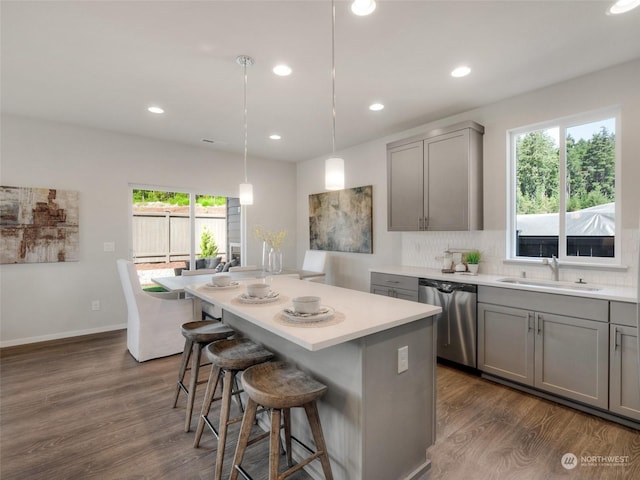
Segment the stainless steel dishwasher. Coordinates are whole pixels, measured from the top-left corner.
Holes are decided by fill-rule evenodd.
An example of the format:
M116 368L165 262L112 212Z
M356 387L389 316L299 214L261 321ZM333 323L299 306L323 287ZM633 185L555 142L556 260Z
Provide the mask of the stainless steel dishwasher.
M437 356L444 359L474 368L477 367L476 345L477 329L477 286L463 283L425 279L419 279L419 302L442 307L442 312L435 317L437 324Z

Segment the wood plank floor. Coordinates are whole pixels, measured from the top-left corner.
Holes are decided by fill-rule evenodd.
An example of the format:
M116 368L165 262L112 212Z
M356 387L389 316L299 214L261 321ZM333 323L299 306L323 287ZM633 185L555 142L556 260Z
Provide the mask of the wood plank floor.
M175 410L170 407L180 358L175 356L139 364L126 352L126 332L119 331L40 344L6 348L0 351L0 476L1 480L28 479L212 479L215 450L212 434L205 432L200 449L192 448L193 433L183 433L184 396ZM463 480L544 479L640 479L640 432L511 389L445 366L438 366L438 441L430 451L433 464L429 479ZM561 456L569 452L579 456L612 455L629 456L629 461L621 466L579 465L573 470L565 470L560 463ZM246 465L257 480L266 479L267 443L262 442L248 451ZM226 470L230 466L234 445L227 447ZM296 480L309 480L307 473L301 472L289 478ZM201 385L196 403L198 410L205 388ZM230 429L230 438L236 439L237 424Z

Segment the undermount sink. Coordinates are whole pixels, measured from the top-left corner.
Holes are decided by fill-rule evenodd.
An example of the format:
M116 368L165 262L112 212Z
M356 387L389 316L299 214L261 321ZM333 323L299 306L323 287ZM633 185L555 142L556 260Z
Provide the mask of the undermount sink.
M573 284L557 282L524 279L520 278L501 278L496 281L503 283L517 285L549 288L566 290L589 291L598 291L602 288L579 284Z

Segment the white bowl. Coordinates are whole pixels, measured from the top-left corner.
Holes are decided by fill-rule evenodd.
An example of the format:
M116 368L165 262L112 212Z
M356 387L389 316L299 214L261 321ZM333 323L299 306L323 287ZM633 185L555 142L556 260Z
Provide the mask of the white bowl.
M316 296L303 296L299 297L296 297L292 299L293 306L295 311L299 313L308 314L312 314L318 312L320 308L320 297Z
M247 292L250 297L263 298L268 295L270 291L270 287L268 284L260 283L251 284L247 285Z
M231 281L231 276L227 273L218 273L212 277L212 283L217 286L222 287L230 285Z

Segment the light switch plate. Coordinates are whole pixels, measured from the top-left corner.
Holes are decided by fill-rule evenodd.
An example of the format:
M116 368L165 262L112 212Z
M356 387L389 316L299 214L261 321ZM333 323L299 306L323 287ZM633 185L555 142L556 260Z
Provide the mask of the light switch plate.
M104 252L114 252L115 250L115 243L113 242L104 242L103 247Z

